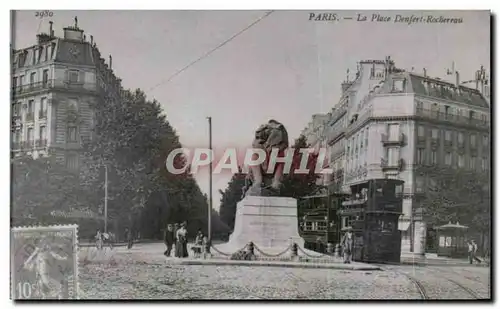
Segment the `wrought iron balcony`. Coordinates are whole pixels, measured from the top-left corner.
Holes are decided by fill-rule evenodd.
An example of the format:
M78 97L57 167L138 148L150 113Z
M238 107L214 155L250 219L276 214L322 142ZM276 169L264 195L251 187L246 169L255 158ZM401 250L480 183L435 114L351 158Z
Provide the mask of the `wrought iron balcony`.
M417 108L416 111L416 115L423 118L435 120L452 123L472 126L485 129L490 129L490 122L486 120L477 119L468 117L441 112L429 109Z
M29 95L38 92L52 89L63 90L88 91L91 92L96 92L97 88L95 83L70 83L66 81L62 80L58 80L52 79L28 84L14 87L12 87L12 92L13 96Z
M396 170L400 171L403 169L404 161L403 159L400 159L395 162L390 162L384 158L381 158L381 165L382 170Z
M403 133L399 133L397 137L393 137L389 136L386 134L381 134L381 142L382 142L384 146L389 145L403 145L405 141L405 136Z

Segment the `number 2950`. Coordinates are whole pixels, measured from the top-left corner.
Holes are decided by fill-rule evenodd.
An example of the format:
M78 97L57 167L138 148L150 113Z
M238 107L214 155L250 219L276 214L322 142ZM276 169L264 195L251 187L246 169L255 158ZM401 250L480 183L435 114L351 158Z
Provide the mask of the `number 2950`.
M48 10L44 10L46 11L36 11L35 13L35 17L42 18L47 17L51 17L53 16L53 12Z

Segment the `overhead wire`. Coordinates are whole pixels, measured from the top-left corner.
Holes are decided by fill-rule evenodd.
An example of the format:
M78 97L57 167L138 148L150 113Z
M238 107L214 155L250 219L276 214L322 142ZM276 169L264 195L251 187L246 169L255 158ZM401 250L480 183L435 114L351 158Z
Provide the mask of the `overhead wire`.
M195 64L211 55L211 54L231 41L251 28L274 12L273 10L267 12L262 16L258 19L229 38L224 41L198 58L182 68L173 74L168 78L157 84L148 90L148 92L153 90L156 88L169 82L177 76Z

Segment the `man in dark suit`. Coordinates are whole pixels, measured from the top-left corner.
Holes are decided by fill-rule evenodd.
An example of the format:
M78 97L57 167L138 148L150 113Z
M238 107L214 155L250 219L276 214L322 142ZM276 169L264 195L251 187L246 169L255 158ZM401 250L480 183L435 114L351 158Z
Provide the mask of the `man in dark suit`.
M173 226L170 224L168 224L167 228L164 233L164 242L167 248L167 249L164 253L165 256L169 257L171 254L172 249L174 242L174 233Z

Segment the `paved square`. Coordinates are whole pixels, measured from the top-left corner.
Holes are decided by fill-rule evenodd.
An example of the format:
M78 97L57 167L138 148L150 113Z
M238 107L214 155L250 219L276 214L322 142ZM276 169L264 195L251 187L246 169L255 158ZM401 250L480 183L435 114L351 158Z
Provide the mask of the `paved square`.
M16 227L11 230L11 297L16 300L43 299L78 299L78 266L77 225L68 225L66 226L28 227Z

